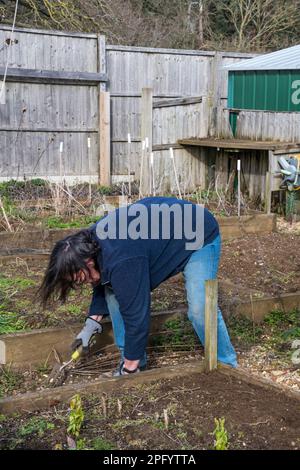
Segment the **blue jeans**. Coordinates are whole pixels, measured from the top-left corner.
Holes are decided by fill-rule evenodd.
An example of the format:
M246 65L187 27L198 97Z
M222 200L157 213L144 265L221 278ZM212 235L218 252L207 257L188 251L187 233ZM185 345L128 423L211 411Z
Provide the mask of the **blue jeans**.
M185 285L187 293L188 309L188 317L192 324L203 346L205 342L205 280L216 279L219 265L221 246L221 239L219 235L213 242L194 252L187 263L183 272L185 280ZM232 366L237 368L237 357L234 349L231 343L226 326L219 308L218 307L217 330L217 355L218 361Z
M219 263L221 244L220 235L212 243L194 252L185 267L184 271L185 285L187 293L188 309L188 317L192 324L202 344L204 345L205 337L205 280L215 279L217 275ZM111 319L114 333L115 343L119 349L121 354L121 361L124 357L125 333L124 323L119 309L119 305L111 288L105 288L105 296ZM237 360L235 351L231 343L220 309L218 307L218 361L237 367ZM140 368L145 367L147 362L147 356L145 351L143 359L140 362Z

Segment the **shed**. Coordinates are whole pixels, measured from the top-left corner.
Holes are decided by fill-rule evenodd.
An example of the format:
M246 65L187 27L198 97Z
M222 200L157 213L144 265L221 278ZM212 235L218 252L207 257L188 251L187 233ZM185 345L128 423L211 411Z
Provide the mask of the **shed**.
M272 191L278 191L281 187L282 179L278 162L279 158L283 155L289 155L300 154L299 126L300 117L300 44L283 50L232 63L221 68L228 73L228 95L221 98L218 115L218 129L216 135L212 134L204 139L185 139L177 141L182 145L196 145L205 148L207 166L212 162L215 167L215 173L220 175L218 180L223 186L227 185L231 173L236 167L237 156L242 162L242 171L244 175L245 189L251 197L259 196L266 201L266 207L270 211Z
M234 109L248 109L265 111L288 112L300 112L300 44L292 47L239 62L225 67L229 71L228 92L228 107Z
M224 67L229 72L228 81L228 98L229 118L232 131L234 136L236 135L238 114L240 110L246 110L278 113L300 113L300 45L297 45L271 53L262 55L249 60L244 60L234 64ZM278 166L278 160L269 153L269 170L272 177L271 189L278 189L279 180L274 179L276 172L280 169ZM282 114L280 119L284 119Z

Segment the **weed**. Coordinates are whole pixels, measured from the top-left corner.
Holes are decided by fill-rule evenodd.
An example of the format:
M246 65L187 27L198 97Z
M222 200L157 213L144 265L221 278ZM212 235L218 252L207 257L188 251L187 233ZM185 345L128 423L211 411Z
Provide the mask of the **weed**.
M40 438L44 436L44 435L47 430L51 430L55 428L54 424L47 421L42 418L41 418L34 416L28 421L25 425L21 426L19 433L22 437L34 434L37 434Z
M100 195L110 195L112 191L112 188L108 186L106 186L102 185L98 187L98 191Z
M80 432L81 427L84 419L84 411L83 413L81 398L79 394L75 394L77 395L74 395L70 402L70 406L69 423L67 430L67 432L71 434L76 437L78 437Z
M245 317L236 317L234 316L228 319L228 328L232 337L236 339L240 342L248 346L255 344L261 337L263 333L263 329L261 326L253 324L253 322Z
M23 376L19 373L15 371L11 370L12 369L8 366L1 366L0 371L0 397L2 397L8 394L9 394L19 386L20 386L23 381Z
M96 216L88 215L87 216L83 216L74 218L66 222L66 218L62 216L52 216L48 218L44 221L44 223L48 229L61 228L61 229L66 228L81 228L92 224L98 221L100 216Z
M68 313L76 315L78 315L82 314L82 307L80 305L76 305L70 304L72 305L68 305L66 309Z
M219 419L215 418L215 426L216 426L213 432L215 438L214 445L215 450L227 450L229 446L228 441L228 436L227 431L225 428L225 418L223 418Z
M0 307L0 334L8 334L13 333L17 331L24 331L26 327L26 325L25 320L21 318L15 313L11 312L1 311L1 305Z
M32 302L29 300L20 300L18 299L16 303L16 307L18 307L18 309L23 310L27 310L29 306L30 307L32 306Z
M268 350L272 350L274 354L278 354L288 356L291 352L289 343L295 339L300 338L300 314L299 310L295 310L288 312L283 312L279 310L275 310L268 314L260 325L253 324L251 320L243 317L231 317L228 322L228 327L232 337L237 340L242 344L246 346L251 346L258 343Z
M42 375L43 374L47 374L51 368L46 362L44 363L43 363L37 366L36 369L37 372Z
M156 420L152 422L151 421L151 425L155 428L161 430L165 430L165 426L166 427L164 422L162 421L156 421ZM170 429L170 426L169 427Z
M155 311L159 311L166 310L171 307L171 303L169 300L165 299L161 299L161 300L156 299L152 301L153 308Z
M150 423L152 421L148 418L143 418L135 420L126 419L122 419L117 421L113 424L111 426L113 430L123 429L130 426L138 426Z
M86 439L78 439L76 442L76 450L89 450L91 449L87 447Z
M0 287L1 297L4 298L8 296L12 296L13 293L17 293L18 291L22 291L30 287L32 287L36 285L36 281L35 281L31 279L18 277L9 277L1 275L0 276Z
M186 441L187 439L187 432L181 431L179 431L176 435L179 440L182 441Z
M100 437L98 437L91 441L91 448L94 450L113 450L117 448L110 442Z
M168 349L172 350L172 347L183 345L184 349L191 350L195 350L195 334L192 326L190 322L186 319L182 317L177 317L166 321L163 326L164 334L160 334L153 337L153 344L156 346L164 346Z
M2 196L6 196L10 195L13 191L20 189L23 190L27 187L29 186L40 187L46 186L47 182L44 180L40 178L36 178L29 181L18 181L13 179L5 182L0 183L0 195Z

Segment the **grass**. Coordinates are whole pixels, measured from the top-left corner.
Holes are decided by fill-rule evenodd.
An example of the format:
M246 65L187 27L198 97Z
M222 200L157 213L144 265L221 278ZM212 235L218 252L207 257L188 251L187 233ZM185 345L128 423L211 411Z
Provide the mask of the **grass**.
M23 380L23 376L19 373L14 371L8 366L1 366L0 371L0 398L1 398L11 393L18 387L22 384Z
M9 277L0 275L0 334L7 334L26 329L26 323L25 318L19 315L17 311L14 311L15 308L24 309L26 304L28 306L26 299L20 300L20 305L12 307L12 298L20 292L22 292L31 287L36 286L36 282L30 279L19 277Z
M60 313L67 313L76 316L83 316L83 314L87 309L88 305L86 304L89 302L85 302L84 305L72 304L67 304L59 306L57 310Z
M116 446L112 443L108 441L101 437L96 437L98 438L93 439L91 443L91 448L94 450L112 450L116 449Z
M182 345L184 349L191 350L195 350L195 334L192 325L188 319L184 317L179 316L172 319L166 321L162 327L164 334L158 334L153 337L153 346L164 346L168 349L172 349L172 347Z
M10 196L11 192L17 190L23 190L30 186L37 187L42 187L46 186L47 182L45 180L38 178L36 178L29 181L22 181L12 180L14 179L4 182L0 183L0 195L3 196Z
M0 307L0 335L14 333L18 331L24 331L26 328L26 324L25 319L19 317L17 313L6 311L1 310L1 304Z
M10 295L12 291L20 290L24 290L28 288L28 287L32 287L36 285L36 282L30 279L18 277L9 277L1 275L0 276L0 292L3 297L3 294Z
M53 430L56 426L54 424L49 422L42 418L35 416L26 421L28 422L20 427L19 436L23 437L35 434L40 438L44 436L45 432L49 430Z
M233 339L237 340L240 345L251 346L259 344L268 349L273 349L275 353L287 356L291 354L291 349L290 347L293 340L300 339L300 311L296 309L289 312L283 312L279 310L273 311L269 313L261 324L253 324L251 320L243 317L231 317L228 322L229 332Z
M47 228L51 229L55 229L80 228L85 227L97 222L99 220L99 216L91 215L87 215L83 216L76 216L70 220L66 220L66 217L62 216L52 216L45 219L43 223Z

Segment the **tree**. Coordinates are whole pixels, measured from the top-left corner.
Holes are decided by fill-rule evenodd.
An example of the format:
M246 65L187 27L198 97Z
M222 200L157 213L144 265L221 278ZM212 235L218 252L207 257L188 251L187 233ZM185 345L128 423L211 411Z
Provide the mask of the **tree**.
M223 0L221 6L225 16L234 26L236 38L235 41L237 50L254 49L258 50L268 48L274 46L279 43L277 36L284 32L288 33L295 28L299 21L299 2L295 2L291 0L284 1L278 0Z
M101 33L106 35L108 42L117 44L171 48L177 48L258 51L271 50L299 43L300 33L298 26L300 22L300 0L104 0L19 0L19 12L16 26ZM0 23L12 24L15 5L15 0L0 0Z

